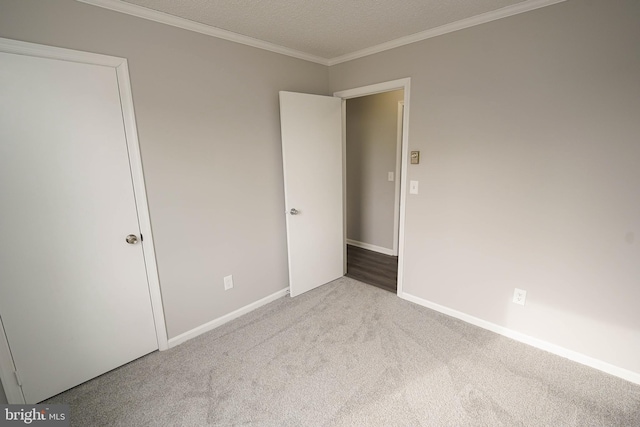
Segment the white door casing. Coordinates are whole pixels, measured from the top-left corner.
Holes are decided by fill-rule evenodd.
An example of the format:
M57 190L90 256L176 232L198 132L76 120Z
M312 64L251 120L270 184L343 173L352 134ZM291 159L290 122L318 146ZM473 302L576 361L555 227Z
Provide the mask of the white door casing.
M404 91L403 110L401 118L402 122L401 141L400 146L398 149L400 154L398 162L398 166L400 170L400 177L396 173L397 187L396 197L399 195L398 230L397 246L398 264L397 289L397 296L403 296L405 226L407 190L406 187L408 172L409 127L410 107L410 92L411 78L400 79L334 92L333 96L343 99L343 117L346 117L346 100L349 99L402 89ZM344 139L343 143L346 147L346 131L343 130ZM346 176L346 162L341 173ZM343 127L346 126L346 120L343 120Z
M400 207L400 197L401 187L400 185L402 169L402 150L404 114L404 101L398 102L397 123L397 136L396 159L395 177L394 204L393 247L393 255L398 257L399 235Z
M296 296L343 276L344 270L343 193L342 102L339 98L280 91L280 104L287 236L290 289L291 297Z
M0 39L0 203L0 313L4 334L0 330L0 376L10 403L35 403L159 348L167 349L167 341L131 97L126 60L117 58ZM124 241L127 234L144 235L144 242L131 245ZM18 387L13 368L19 373L22 389Z

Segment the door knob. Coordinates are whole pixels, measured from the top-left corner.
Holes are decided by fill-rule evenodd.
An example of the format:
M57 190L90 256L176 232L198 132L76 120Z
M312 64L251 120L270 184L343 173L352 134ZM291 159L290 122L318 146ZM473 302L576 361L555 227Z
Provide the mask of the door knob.
M133 244L137 243L138 239L136 235L131 234L127 236L126 239L125 239L127 243L132 244Z
M297 215L301 212L294 208L292 208L289 213L292 215Z

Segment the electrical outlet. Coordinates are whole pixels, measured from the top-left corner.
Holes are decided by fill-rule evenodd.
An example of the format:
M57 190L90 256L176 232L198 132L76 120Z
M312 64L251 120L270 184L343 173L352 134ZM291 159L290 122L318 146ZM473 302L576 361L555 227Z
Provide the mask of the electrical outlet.
M233 276L231 275L224 277L224 289L227 290L233 288Z
M526 291L521 289L515 288L514 292L513 301L514 303L519 304L524 306L525 305L526 297Z

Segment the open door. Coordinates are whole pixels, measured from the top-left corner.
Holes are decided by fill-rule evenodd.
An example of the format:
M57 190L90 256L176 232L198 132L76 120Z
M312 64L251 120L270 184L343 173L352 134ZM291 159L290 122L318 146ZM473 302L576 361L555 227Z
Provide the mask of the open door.
M342 102L341 98L280 91L280 106L288 251L290 294L296 296L343 276L344 272L344 257L342 155Z

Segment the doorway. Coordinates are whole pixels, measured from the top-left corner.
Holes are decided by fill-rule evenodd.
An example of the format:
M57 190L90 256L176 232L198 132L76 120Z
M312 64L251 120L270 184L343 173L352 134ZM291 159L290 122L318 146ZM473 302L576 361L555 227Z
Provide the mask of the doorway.
M402 116L401 155L396 157L402 166L407 164L409 100L410 79L406 78L358 88L336 92L333 97L280 91L280 116L281 124L285 204L289 266L289 288L292 296L317 288L347 273L346 216L346 103L348 99L403 89L404 112ZM399 169L400 180L396 184L399 190L396 196L399 200L397 252L398 261L396 293L402 297L404 224L406 193L406 168ZM394 177L397 181L397 172Z
M347 276L392 292L397 293L397 262L399 201L399 185L402 132L402 104L404 97L404 90L400 89L346 100L346 192Z
M406 198L405 190L408 138L408 114L410 78L333 93L343 99L343 149L345 256L345 275L400 295L402 291L402 267L404 232L404 206Z

